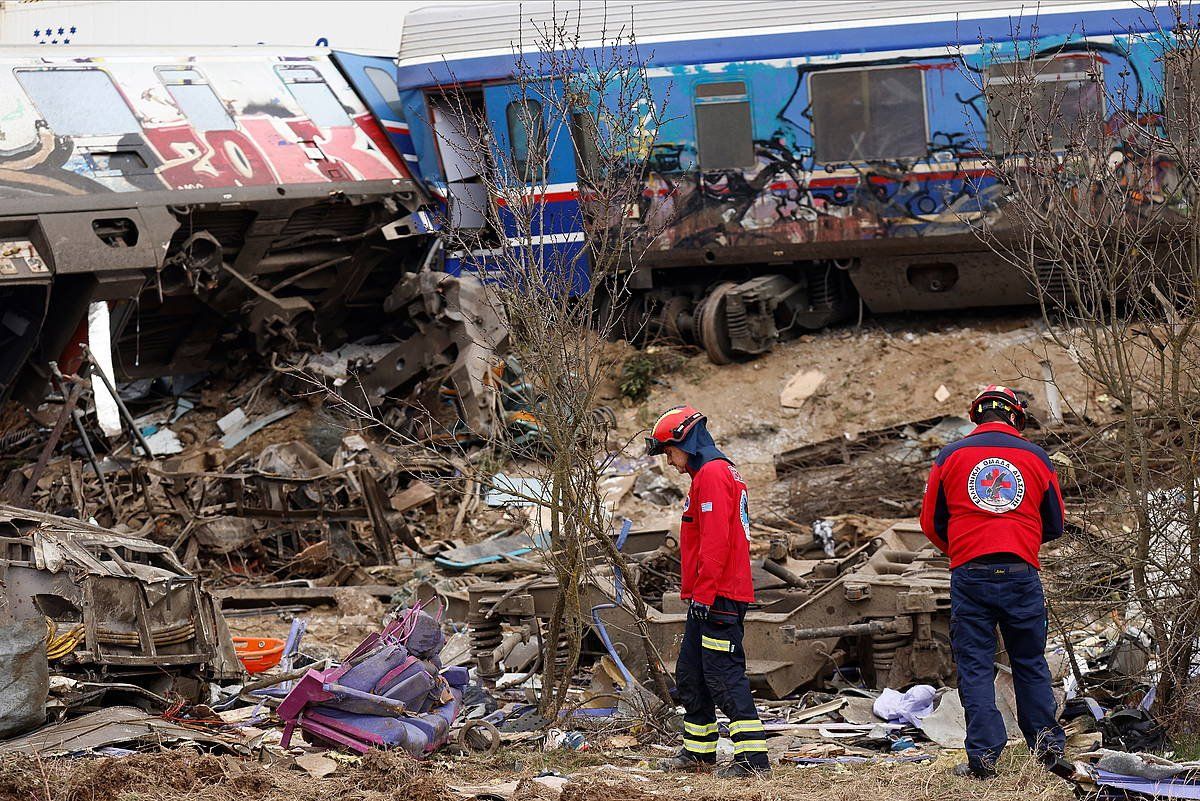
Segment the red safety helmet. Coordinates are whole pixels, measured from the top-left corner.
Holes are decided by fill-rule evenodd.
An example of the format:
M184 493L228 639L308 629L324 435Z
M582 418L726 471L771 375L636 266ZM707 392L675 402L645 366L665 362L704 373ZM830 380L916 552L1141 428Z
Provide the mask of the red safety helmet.
M1027 416L1025 409L1026 404L1019 398L1014 390L1000 385L988 385L972 403L969 412L970 420L974 423L979 423L979 419L985 411L996 409L1005 414L1014 414L1016 419L1016 426L1018 430L1023 430L1026 424Z
M651 431L651 436L645 439L647 455L658 455L664 453L666 445L677 445L684 440L696 424L706 420L705 416L691 406L684 405L671 408L658 418Z

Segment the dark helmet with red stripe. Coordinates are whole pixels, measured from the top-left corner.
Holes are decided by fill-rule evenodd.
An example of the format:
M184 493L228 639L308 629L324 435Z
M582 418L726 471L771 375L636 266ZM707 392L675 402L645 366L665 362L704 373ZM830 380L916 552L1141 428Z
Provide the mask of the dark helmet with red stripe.
M1027 422L1026 404L1019 398L1014 390L1000 385L988 385L972 403L969 412L970 421L977 424L986 411L994 410L999 411L1003 414L1014 414L1016 421L1017 430L1023 430Z
M658 455L664 453L666 445L678 445L684 441L695 425L706 420L705 416L691 406L684 405L671 408L658 418L651 431L651 436L645 439L647 455Z

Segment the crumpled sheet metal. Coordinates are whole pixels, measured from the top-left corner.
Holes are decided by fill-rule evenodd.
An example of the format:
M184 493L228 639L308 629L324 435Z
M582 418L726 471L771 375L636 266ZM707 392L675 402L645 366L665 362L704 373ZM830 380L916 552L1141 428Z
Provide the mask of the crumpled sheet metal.
M236 751L245 744L240 738L207 729L180 725L131 706L113 706L78 717L49 725L27 734L0 744L0 754L35 754L45 758L92 752L100 748L133 744L157 744L182 741L189 741Z
M474 275L455 276L429 270L410 274L398 283L384 303L385 312L405 315L417 332L405 340L384 345L352 343L330 352L313 356L304 367L330 380L337 390L354 403L366 398L372 403L433 370L448 370L447 381L457 397L463 422L476 435L485 436L491 431L493 394L488 387L495 354L504 352L508 339L508 328L496 304L489 302L486 288Z
M165 559L172 562L181 574L185 572L170 550L140 538L123 535L80 521L13 507L0 506L0 527L10 527L11 534L20 534L32 530L36 532L31 541L33 561L38 569L57 573L70 566L80 568L98 575L121 576L133 576L138 567L135 563L120 564L111 560L102 560L96 557L97 548L118 547L141 553L161 555ZM148 573L139 577L146 581L165 580L171 576ZM0 528L0 537L5 535Z
M1141 794L1134 797L1200 799L1200 781L1192 779L1171 778L1157 780L1114 773L1103 770L1095 770L1096 781L1100 786Z
M186 572L171 549L136 537L117 534L79 521L0 505L0 614L12 621L35 621L64 636L77 631L76 643L67 650L56 668L69 670L78 665L114 665L158 671L168 667L193 666L207 671L215 678L240 678L242 674L226 625L213 596L202 588L199 578Z

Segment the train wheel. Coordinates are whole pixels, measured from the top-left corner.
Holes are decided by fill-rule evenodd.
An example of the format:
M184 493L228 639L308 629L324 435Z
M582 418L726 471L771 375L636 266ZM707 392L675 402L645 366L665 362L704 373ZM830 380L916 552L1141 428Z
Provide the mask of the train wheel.
M625 298L621 304L616 304L608 293L599 294L597 302L596 327L612 341L625 340L632 344L643 335L644 319L644 298L638 294Z
M736 357L732 347L727 315L727 307L725 296L737 285L732 282L724 282L717 285L705 298L703 304L697 311L699 339L711 361L720 365L733 363Z
M686 316L692 303L689 297L676 295L668 299L664 305L661 314L664 333L670 338L680 344L686 344L690 339L692 332L690 321ZM689 322L685 329L680 325L681 321Z

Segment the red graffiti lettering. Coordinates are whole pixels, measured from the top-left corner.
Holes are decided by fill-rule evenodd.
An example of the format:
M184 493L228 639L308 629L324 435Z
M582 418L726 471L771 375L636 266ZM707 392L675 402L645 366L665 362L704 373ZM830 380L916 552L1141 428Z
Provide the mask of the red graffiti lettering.
M172 188L203 188L274 183L274 177L268 163L252 142L239 131L210 131L203 137L187 123L147 128L145 132L147 139L163 163L158 172L163 181Z

